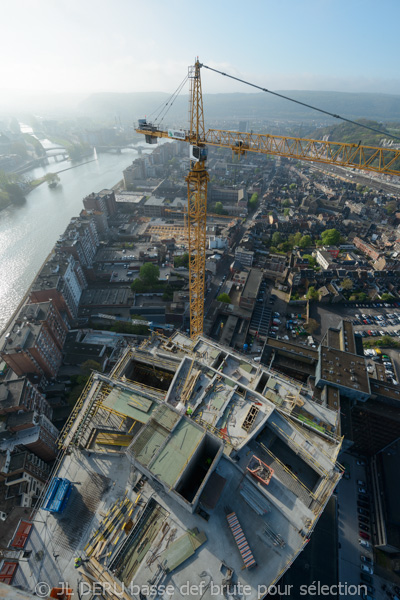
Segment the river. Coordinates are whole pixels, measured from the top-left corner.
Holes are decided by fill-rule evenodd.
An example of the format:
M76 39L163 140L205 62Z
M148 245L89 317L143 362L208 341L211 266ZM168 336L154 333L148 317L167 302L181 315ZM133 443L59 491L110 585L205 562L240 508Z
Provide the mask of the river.
M83 207L82 199L88 194L112 187L123 178L122 172L138 155L137 149L123 149L122 154L99 154L97 160L60 173L60 184L51 190L46 183L39 186L28 194L25 203L20 206L12 206L0 211L0 332L1 332L26 292L41 266L72 217L78 216ZM35 179L49 172L61 171L76 164L68 161L56 162L52 160L46 167L35 169L25 174L26 179ZM145 144L138 144L143 150ZM85 161L93 159L89 156Z

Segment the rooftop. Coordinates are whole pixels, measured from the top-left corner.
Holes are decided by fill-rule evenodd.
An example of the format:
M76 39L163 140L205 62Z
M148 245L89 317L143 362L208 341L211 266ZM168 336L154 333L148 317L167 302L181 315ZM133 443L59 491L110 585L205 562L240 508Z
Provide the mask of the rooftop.
M267 586L278 580L307 542L321 513L341 476L341 468L335 463L342 441L335 433L337 412L313 401L312 390L265 368L249 359L202 336L195 342L180 333L167 340L155 337L138 348L129 348L110 376L95 374L78 403L61 439L64 452L56 474L77 482L62 519L40 510L27 548L43 548L44 556L40 564L34 560L21 564L15 583L30 581L29 576L52 570L54 548L59 552L57 566L73 587L81 575L72 565L77 553L90 559L80 568L103 580L111 578L119 585L171 585L183 594L183 585L206 585L210 580L221 587L215 597L224 598L223 583L249 585L248 599L264 597ZM235 513L258 569L247 569L228 523L227 514ZM251 463L261 465L272 477L258 478ZM74 535L61 524L70 522L74 514ZM99 546L98 531L108 532Z
M349 353L348 351L344 351L322 346L320 348L320 356L321 378L326 382L352 389L370 395L370 390L369 379L366 369L364 357Z
M242 293L242 297L249 298L256 298L260 285L263 275L262 271L257 269L251 269L248 276L247 280Z

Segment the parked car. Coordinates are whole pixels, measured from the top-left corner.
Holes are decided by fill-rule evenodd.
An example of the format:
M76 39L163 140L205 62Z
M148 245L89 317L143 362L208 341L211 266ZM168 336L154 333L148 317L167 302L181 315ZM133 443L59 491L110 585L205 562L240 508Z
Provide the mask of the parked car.
M367 525L363 524L359 524L359 528L360 530L368 533L369 531L369 527Z
M358 490L359 493L362 494L366 494L366 492L365 488L361 487L359 487Z
M359 507L358 506L357 511L360 515L366 516L370 516L368 515L370 514L368 510L367 510L363 508Z
M367 541L363 539L360 539L358 540L360 545L365 548L369 549L370 547L370 543Z
M364 466L366 464L364 460L358 459L360 460L357 460L356 464L360 466Z
M361 480L357 480L357 484L362 487L366 486L365 485L365 482Z
M368 556L364 555L360 555L360 557L361 561L372 566L373 564L373 560Z
M359 515L358 519L360 523L362 523L369 524L369 520L367 518L360 516Z
M361 571L365 573L371 574L372 575L374 573L373 568L367 565L363 564L361 564Z
M367 591L370 595L371 594L375 591L375 589L372 585L368 585L367 583L366 588L367 586Z
M360 537L364 539L365 540L370 540L370 535L364 532L359 532Z

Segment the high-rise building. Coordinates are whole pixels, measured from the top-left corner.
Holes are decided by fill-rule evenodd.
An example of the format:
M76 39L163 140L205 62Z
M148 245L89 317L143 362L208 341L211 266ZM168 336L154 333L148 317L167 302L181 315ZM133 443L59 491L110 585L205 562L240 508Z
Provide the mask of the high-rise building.
M45 397L27 377L23 377L16 379L4 380L0 386L0 415L23 411L25 412L34 411L40 414L45 414L50 420L52 416L52 410Z
M82 267L90 268L93 264L93 260L99 245L99 238L96 226L93 218L86 217L73 218L65 231L59 239L55 247L65 253L70 254L79 262Z
M3 441L0 433L0 448L11 450L22 446L36 455L40 458L46 461L50 461L56 458L58 450L56 442L59 432L58 430L45 415L32 411L21 413L12 413L8 418L6 424L7 430L3 435Z
M77 317L80 298L83 291L87 286L87 281L82 269L81 264L71 255L58 253L46 263L33 283L29 299L31 303L44 302L51 300L67 323L69 319Z
M30 373L35 373L40 376L51 377L55 376L62 361L62 348L68 329L57 309L51 301L46 303L28 304L21 309L10 330L6 335L5 343L0 353L3 359L16 374L20 376Z
M87 211L97 211L105 213L107 217L112 217L116 213L117 209L114 191L112 190L105 189L97 193L92 193L83 199L83 205Z

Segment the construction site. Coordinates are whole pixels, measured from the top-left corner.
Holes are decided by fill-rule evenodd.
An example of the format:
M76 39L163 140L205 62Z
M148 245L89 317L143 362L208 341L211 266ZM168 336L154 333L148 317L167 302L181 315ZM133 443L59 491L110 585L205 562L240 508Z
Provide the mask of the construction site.
M34 519L34 527L26 547L32 551L28 560L21 562L13 584L32 589L38 581L67 581L73 590L83 582L95 591L98 582L112 586L101 594L103 598L185 597L189 586L197 586L198 593L190 593L191 598L226 597L242 586L248 586L246 598L263 598L267 587L277 582L304 548L344 469L336 462L341 443L337 412L323 402L314 402L311 390L295 381L273 373L250 358L239 355L202 336L195 341L179 333L169 339L154 336L139 347L128 349L109 376L95 373L89 381L60 437L60 456L52 477L69 485L69 501L50 504L48 490ZM302 410L308 419L301 420Z

